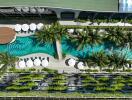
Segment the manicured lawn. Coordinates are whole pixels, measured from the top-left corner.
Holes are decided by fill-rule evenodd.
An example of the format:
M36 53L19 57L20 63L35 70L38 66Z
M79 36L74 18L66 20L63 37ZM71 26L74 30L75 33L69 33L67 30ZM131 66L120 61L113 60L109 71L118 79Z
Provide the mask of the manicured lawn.
M118 11L118 0L37 0L37 3L36 0L0 0L0 6L12 6L16 5L19 6L17 5L24 6L42 6L57 7L67 8L80 9L84 10L97 11Z
M15 96L20 97L63 97L68 98L73 97L71 98L75 97L78 98L89 97L93 98L91 97L98 98L108 98L106 97L113 98L122 98L120 97L125 98L126 96L126 98L130 97L128 98L132 97L132 93L127 94L119 93L95 93L97 94L93 93L86 94L84 93L85 94L81 93L52 93L38 92L24 92L20 93L14 92L6 92L8 93L4 92L0 92L0 96L3 97L17 97Z

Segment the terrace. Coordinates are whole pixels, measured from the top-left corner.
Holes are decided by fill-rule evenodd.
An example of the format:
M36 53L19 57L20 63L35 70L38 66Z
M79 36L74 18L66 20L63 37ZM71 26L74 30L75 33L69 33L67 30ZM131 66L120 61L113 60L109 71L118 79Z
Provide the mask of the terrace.
M8 93L16 93L23 92L17 95L26 95L22 93L27 93L26 97L27 96L32 95L42 96L46 95L40 91L44 91L44 93L50 93L48 95L53 91L53 96L59 92L60 94L67 95L70 93L77 97L79 96L88 97L90 92L91 97L97 95L102 98L102 94L106 94L106 97L115 96L115 92L119 96L127 96L131 96L132 88L132 80L131 76L132 68L132 34L131 30L132 22L131 18L132 14L130 13L118 13L118 1L113 0L113 2L109 0L91 0L85 0L81 1L81 4L79 0L73 1L67 1L63 0L59 3L56 4L57 0L39 0L35 2L27 0L23 1L15 0L7 0L8 4L3 1L0 1L1 8L0 9L0 16L3 20L0 20L0 27L5 27L6 31L0 32L0 41L2 41L2 44L0 44L0 75L1 73L0 82L0 88L2 92L11 91ZM75 13L74 17L79 19L73 20L59 20L60 16L63 18L72 18L69 15L73 15L73 11ZM12 34L6 30L11 28ZM69 14L65 16L65 12ZM13 39L12 43L10 41Z

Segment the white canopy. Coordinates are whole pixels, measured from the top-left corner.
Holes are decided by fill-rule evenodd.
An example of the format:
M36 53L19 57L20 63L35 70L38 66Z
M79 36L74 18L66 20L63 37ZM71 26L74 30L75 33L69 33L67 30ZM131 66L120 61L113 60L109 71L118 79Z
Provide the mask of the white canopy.
M37 58L37 59L34 60L34 65L36 66L40 66L41 62L41 60Z
M76 62L75 59L70 58L70 60L68 62L69 66L74 66Z
M127 66L129 69L129 64L127 62Z
M23 24L22 27L23 32L24 31L28 31L29 29L29 25L27 24Z
M43 23L39 23L38 25L37 23L37 29L40 30L44 27L44 24Z
M42 65L43 67L47 67L49 63L47 59L43 59L45 60L42 60Z
M19 68L25 68L26 67L25 60L24 62L23 60L18 63Z
M16 24L15 27L15 31L17 32L21 31L22 26L20 24Z
M30 26L29 26L31 31L35 31L37 27L35 23L31 23Z
M30 12L32 13L36 13L36 8L32 7L30 7Z
M29 12L29 7L24 7L23 6L22 11L26 13Z
M20 7L16 7L16 9L17 11L21 12L22 8Z
M67 29L68 33L73 33L74 31L74 29L68 29L68 31Z
M37 8L37 11L40 13L44 13L45 9L43 8Z
M30 68L33 67L33 62L30 58L26 63L26 66Z
M77 65L78 69L82 70L83 68L84 70L84 63L83 62L79 62Z

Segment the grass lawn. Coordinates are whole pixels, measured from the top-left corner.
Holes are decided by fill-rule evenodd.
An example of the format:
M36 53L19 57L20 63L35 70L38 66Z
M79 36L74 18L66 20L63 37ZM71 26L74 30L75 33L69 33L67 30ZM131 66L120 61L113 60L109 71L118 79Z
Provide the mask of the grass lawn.
M121 93L88 93L90 94L86 93L53 93L39 92L24 92L20 93L14 92L6 92L8 93L4 92L0 92L0 96L3 97L58 97L59 99L59 97L74 98L74 97L78 98L89 97L94 98L92 97L97 98L108 98L106 97L111 98L131 98L132 97L132 93L125 94Z

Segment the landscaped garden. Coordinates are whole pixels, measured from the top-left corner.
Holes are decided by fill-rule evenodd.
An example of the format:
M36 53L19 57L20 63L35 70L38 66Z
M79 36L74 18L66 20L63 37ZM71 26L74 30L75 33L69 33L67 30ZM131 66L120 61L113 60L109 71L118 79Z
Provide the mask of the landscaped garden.
M76 57L81 61L85 62L88 67L96 67L96 66L100 68L100 71L106 71L110 72L113 70L118 71L118 69L123 69L121 70L130 72L131 70L131 66L132 52L131 47L132 49L132 34L129 28L111 27L77 27L63 26L58 23L55 23L50 26L46 26L41 30L36 32L36 34L31 36L25 37L17 37L16 41L14 43L10 44L0 45L1 51L2 52L7 52L7 54L15 56L21 56L29 54L41 52L43 53L47 53L55 57L56 58L61 59L65 58L66 55L71 55ZM3 63L3 62L4 61L0 62Z
M62 97L66 96L71 97L75 96L78 97L111 97L109 96L116 97L131 97L132 89L132 79L130 74L85 74L68 74L66 73L60 74L56 71L45 68L41 70L38 70L40 71L34 69L22 70L14 69L10 69L8 73L9 73L7 77L10 79L11 76L9 74L13 73L14 76L13 76L11 81L3 80L3 83L7 85L3 86L0 86L1 91L0 94L1 96L10 96L10 95L14 96L50 96L54 97L54 96L58 97ZM9 95L8 95L8 93L11 94Z
M132 60L131 62L132 56L132 34L129 28L111 27L86 27L62 26L56 23L48 27L49 26L44 27L42 31L37 31L36 34L28 37L18 37L14 43L10 44L0 45L0 49L2 53L0 54L1 74L1 91L2 91L0 95L3 95L3 92L8 92L14 95L22 95L26 96L31 95L35 95L35 93L38 92L36 95L41 96L41 95L52 96L59 96L61 95L72 96L89 96L93 97L97 96L101 97L102 95L107 97L112 96L131 96L132 88L132 80L131 76L129 72L132 72ZM78 61L84 62L87 68L94 68L98 67L100 70L89 70L91 69L81 70L86 73L74 74L60 73L56 70L52 70L47 68L39 69L15 69L16 64L15 63L19 60L19 56L21 56L33 53L37 53L38 52L47 53L51 55L56 59L63 60L67 54L74 56L78 58ZM128 72L128 73L119 75L114 74L114 72ZM108 72L113 74L99 74L94 74L100 72ZM93 72L93 74L89 74L89 73ZM27 93L30 91L32 93Z

